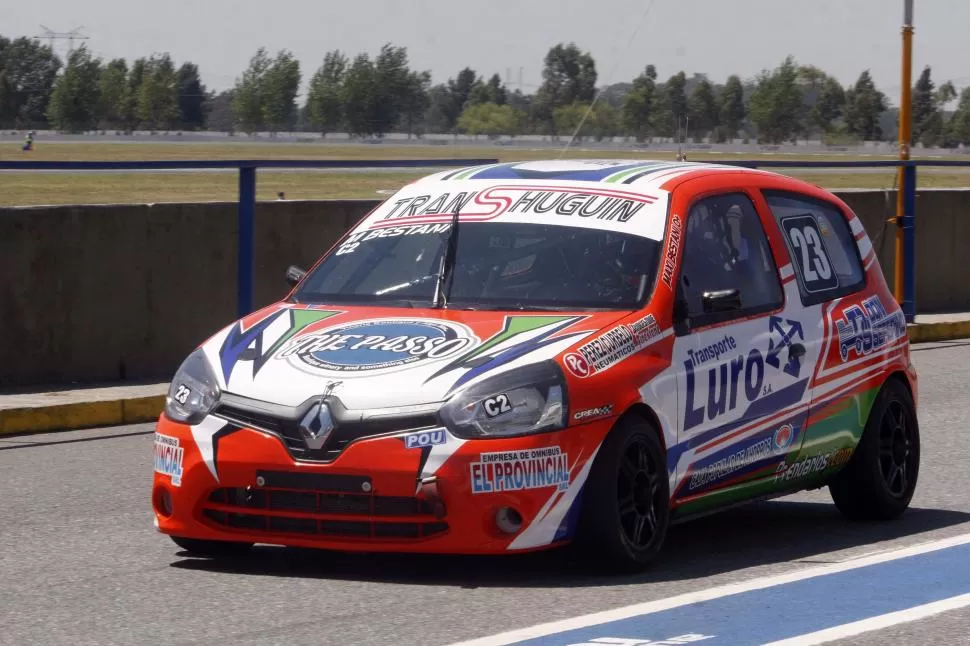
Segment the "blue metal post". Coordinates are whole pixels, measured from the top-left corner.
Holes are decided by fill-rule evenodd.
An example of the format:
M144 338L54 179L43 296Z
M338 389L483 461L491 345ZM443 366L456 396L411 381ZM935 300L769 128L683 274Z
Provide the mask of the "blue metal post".
M916 271L916 192L917 170L915 165L911 164L904 168L904 191L903 234L904 258L903 267L904 297L902 307L907 323L913 323L916 313L915 275Z
M256 194L256 166L240 166L239 182L237 282L237 298L238 316L242 317L252 312L254 307L254 229Z

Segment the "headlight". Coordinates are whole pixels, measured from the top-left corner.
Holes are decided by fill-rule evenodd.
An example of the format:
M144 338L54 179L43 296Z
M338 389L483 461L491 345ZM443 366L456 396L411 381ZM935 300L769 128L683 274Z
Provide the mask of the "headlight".
M565 427L567 408L565 381L556 362L547 361L511 370L482 381L459 392L441 408L440 413L443 422L453 434L464 438L516 436L560 429Z
M198 349L189 356L181 365L171 383L164 410L166 415L174 421L189 424L197 424L211 412L219 399L220 391L215 377L202 350Z

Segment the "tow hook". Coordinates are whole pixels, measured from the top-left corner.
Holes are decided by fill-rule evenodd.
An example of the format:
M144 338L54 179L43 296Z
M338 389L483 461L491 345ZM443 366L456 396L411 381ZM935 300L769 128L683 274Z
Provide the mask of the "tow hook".
M428 503L436 519L441 520L446 516L446 509L439 492L437 477L433 476L419 480L416 494L419 499Z

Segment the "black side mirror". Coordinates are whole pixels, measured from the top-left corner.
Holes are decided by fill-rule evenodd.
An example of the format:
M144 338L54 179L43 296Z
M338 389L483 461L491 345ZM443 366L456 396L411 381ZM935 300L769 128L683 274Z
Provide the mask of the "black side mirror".
M689 331L689 319L687 302L681 298L674 299L672 322L675 335L680 336L686 335Z
M287 270L285 275L287 283L292 287L297 285L303 278L306 274L306 271L292 264Z
M740 310L742 306L739 288L705 292L702 294L702 305L705 313L713 313Z

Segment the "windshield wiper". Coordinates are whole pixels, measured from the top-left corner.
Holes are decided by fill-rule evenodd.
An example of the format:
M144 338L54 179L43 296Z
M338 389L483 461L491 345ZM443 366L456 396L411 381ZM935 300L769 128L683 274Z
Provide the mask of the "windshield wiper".
M456 205L448 235L446 251L440 264L433 301L433 308L447 307L447 300L450 295L453 278L454 267L456 260L460 208ZM446 290L442 292L442 286L447 279L448 283Z

